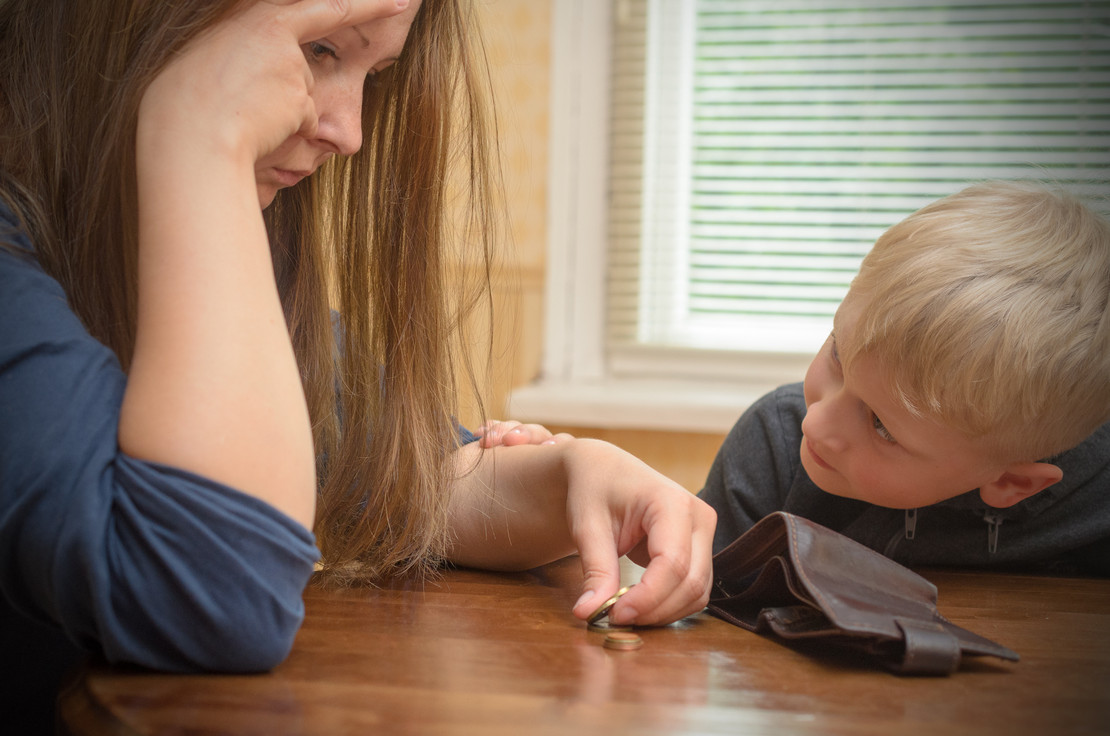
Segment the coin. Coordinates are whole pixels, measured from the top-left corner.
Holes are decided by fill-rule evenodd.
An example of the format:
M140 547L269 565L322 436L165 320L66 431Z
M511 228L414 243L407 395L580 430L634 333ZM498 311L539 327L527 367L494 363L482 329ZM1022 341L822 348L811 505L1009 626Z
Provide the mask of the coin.
M607 620L601 620L595 623L587 623L587 631L601 633L616 632L630 632L634 629L630 626L612 624Z
M617 591L617 593L600 606L587 620L588 624L596 626L600 620L606 616L616 603L620 597L627 593L631 586L626 586Z
M610 649L627 651L641 648L643 645L643 639L638 635L631 632L625 632L615 631L607 634L603 643L603 646Z

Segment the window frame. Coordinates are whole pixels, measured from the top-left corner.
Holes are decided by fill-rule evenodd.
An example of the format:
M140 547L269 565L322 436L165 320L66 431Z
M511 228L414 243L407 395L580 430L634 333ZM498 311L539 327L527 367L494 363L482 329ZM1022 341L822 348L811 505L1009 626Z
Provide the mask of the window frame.
M612 30L623 4L606 0L555 0L552 4L552 30L546 252L544 337L541 375L534 383L512 390L507 413L514 419L566 426L725 433L752 402L780 384L801 380L813 354L717 352L643 346L623 349L616 355L607 355L606 278L608 252L608 200Z
M542 373L537 381L511 393L509 414L522 419L574 426L725 432L748 404L779 384L801 380L812 355L674 348L624 342L615 345L607 312L607 272L622 265L609 257L619 231L609 234L610 124L613 40L615 23L634 21L630 0L555 0L552 4L551 111L550 118L547 252Z

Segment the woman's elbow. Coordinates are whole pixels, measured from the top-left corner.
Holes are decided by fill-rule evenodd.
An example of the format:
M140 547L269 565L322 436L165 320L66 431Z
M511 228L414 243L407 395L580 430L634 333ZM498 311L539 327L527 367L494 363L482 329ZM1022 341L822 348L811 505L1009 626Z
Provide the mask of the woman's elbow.
M211 641L220 642L217 646L207 648L209 661L206 669L223 672L262 672L272 670L284 661L291 651L304 617L303 607L299 598L294 602L269 600L259 604L239 607L218 624L222 630L216 632Z
M302 621L301 617L291 618L264 626L252 625L250 619L234 627L234 633L228 646L209 649L207 661L201 663L201 669L216 672L239 673L265 672L276 668L289 656ZM228 637L218 637L226 641Z
M170 611L148 611L146 616L130 616L111 627L100 643L109 662L135 664L155 670L172 672L245 673L265 672L274 669L288 657L303 619L303 607L288 602L272 601L263 602L238 600L228 600L225 605L198 610L195 606L185 605Z

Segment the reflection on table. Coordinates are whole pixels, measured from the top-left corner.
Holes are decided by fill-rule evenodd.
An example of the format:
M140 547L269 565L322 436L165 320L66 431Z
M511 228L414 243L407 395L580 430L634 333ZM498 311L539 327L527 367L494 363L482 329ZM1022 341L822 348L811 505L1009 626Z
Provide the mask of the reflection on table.
M929 570L922 573L939 587L939 610L955 623L1018 651L1022 661L970 660L951 678L902 678L848 655L788 647L702 613L665 628L640 630L645 645L637 651L614 651L601 647L602 637L569 614L582 582L577 559L571 558L527 573L499 574L457 570L421 587L401 582L385 588L326 589L311 585L306 592L307 618L288 660L272 673L253 676L176 676L90 664L61 696L64 731L75 734L564 734L941 734L1054 734L1106 733L1110 726L1110 581Z

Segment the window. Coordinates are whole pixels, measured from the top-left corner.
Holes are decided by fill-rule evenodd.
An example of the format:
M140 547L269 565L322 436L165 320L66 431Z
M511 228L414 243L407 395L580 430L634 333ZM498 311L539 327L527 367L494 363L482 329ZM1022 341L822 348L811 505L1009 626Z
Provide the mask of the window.
M800 379L863 255L883 229L930 201L982 178L1043 178L1065 184L1099 204L1110 180L1110 1L1005 2L1001 0L617 0L613 3L556 0L547 325L544 379L512 400L539 420L575 423L541 408L545 391L570 412L573 405L605 424L715 429L728 426L746 401L781 382ZM664 418L669 414L694 416L682 427ZM644 411L620 409L623 394Z

